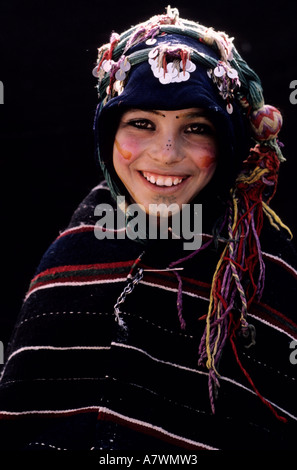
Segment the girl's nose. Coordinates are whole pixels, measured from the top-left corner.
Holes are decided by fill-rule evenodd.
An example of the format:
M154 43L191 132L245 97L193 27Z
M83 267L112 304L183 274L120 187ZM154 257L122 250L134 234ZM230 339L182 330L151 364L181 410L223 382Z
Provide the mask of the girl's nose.
M156 138L155 143L150 153L151 158L159 163L168 165L172 165L180 161L184 158L183 155L181 146L176 138L175 139L172 135L169 139L168 137L164 138L162 137Z

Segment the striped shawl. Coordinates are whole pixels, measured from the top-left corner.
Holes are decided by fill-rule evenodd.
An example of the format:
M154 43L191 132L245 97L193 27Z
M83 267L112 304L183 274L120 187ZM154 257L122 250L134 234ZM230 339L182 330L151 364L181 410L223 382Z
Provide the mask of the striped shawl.
M187 328L181 329L177 311L178 280L174 272L161 270L184 255L179 240L159 240L145 245L127 238L98 240L94 235L94 207L101 202L112 204L109 191L104 183L93 189L76 211L67 229L60 233L43 257L29 288L11 340L0 382L0 415L1 449L92 449L136 451L162 451L234 449L294 449L297 429L296 375L297 367L292 360L292 341L297 340L297 313L295 303L297 288L296 256L290 243L273 229L267 228L263 234L262 248L266 269L266 283L262 300L252 305L247 318L256 329L256 343L251 345L238 337L237 349L240 360L259 391L288 422L279 421L252 389L236 360L229 343L225 346L219 366L220 380L215 415L211 412L208 390L208 370L197 366L199 344L205 325L203 318L207 312L212 277L222 246L211 245L181 266L183 313ZM145 254L139 263L144 270L143 278L121 306L121 315L125 328L115 321L114 306L126 283L126 279L132 265L145 248ZM212 235L204 233L203 241L209 241Z

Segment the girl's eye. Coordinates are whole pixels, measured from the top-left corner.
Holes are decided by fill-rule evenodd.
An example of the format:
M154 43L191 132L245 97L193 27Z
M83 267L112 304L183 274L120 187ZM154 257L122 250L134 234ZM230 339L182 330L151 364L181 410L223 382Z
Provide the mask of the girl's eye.
M138 129L150 130L154 130L155 127L153 123L150 121L146 119L137 119L135 120L131 120L129 123L129 125Z
M202 134L213 135L214 133L212 126L206 123L194 123L189 125L188 125L185 130L185 133Z

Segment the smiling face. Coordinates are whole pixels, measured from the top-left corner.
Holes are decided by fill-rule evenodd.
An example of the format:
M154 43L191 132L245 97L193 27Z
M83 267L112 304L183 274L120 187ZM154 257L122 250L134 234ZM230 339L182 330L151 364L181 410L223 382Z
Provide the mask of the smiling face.
M214 126L202 109L192 108L176 111L169 111L130 109L122 115L116 135L113 150L113 165L118 176L125 186L131 197L132 201L143 205L149 214L149 204L157 204L164 203L168 205L175 203L181 208L183 204L189 203L210 181L216 169L217 145Z

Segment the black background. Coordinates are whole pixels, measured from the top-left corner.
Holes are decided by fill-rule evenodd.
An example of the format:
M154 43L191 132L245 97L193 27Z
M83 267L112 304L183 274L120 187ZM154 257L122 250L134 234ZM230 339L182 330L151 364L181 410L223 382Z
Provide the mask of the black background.
M1 210L1 254L0 339L5 345L31 278L43 253L57 235L67 224L72 213L81 200L98 181L100 175L94 157L92 125L97 101L96 82L91 73L97 56L97 47L109 41L111 31L121 32L155 14L164 13L167 3L154 0L122 1L83 0L79 1L0 0L0 79L4 85L4 104L0 106ZM280 108L284 117L284 126L279 139L285 144L284 153L288 161L282 165L278 193L271 205L296 234L297 228L295 203L297 194L296 167L296 126L297 106L290 103L290 82L297 79L296 61L297 57L296 4L290 1L261 1L251 0L247 2L216 0L193 1L177 0L170 6L179 8L180 16L198 21L234 36L237 49L261 77L264 89L265 101Z

